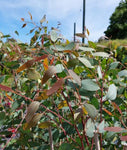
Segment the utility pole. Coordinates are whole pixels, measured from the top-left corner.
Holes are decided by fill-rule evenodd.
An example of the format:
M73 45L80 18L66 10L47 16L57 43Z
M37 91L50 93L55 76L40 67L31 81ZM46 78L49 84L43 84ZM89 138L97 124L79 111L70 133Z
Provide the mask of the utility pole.
M82 34L84 34L85 30L85 0L83 0L83 19L82 30ZM85 38L82 38L82 43L85 43Z
M75 40L76 28L76 23L74 23L74 42L75 44Z

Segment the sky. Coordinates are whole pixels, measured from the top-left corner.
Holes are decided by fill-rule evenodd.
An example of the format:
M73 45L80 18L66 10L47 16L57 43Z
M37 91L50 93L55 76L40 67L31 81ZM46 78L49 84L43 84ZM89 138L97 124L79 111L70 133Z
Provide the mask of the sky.
M82 18L83 4L83 0L0 0L0 32L1 32L6 35L6 34L10 34L13 38L18 39L19 39L24 42L29 42L31 36L26 34L32 29L31 25L29 25L24 28L22 28L23 23L20 18L25 18L25 20L30 20L30 17L28 13L29 12L33 15L33 19L37 24L42 19L43 15L47 14L46 15L46 19L48 20L48 28L55 27L57 26L58 21L61 22L60 30L62 35L67 39L69 40L73 40L74 22L76 22L76 33L81 33L82 31ZM100 36L104 36L104 32L107 28L109 24L109 19L110 17L121 0L86 0L86 10L85 21L85 25L88 29L90 33L88 39L94 42L98 40ZM19 36L15 35L15 31L19 31Z

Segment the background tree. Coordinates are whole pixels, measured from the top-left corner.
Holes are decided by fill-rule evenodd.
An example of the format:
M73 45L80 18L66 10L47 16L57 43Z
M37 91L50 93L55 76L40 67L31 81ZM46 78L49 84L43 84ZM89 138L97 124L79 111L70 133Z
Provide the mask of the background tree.
M106 36L111 37L113 39L123 39L127 38L127 0L122 0L119 4L118 8L117 6L114 12L110 18L110 24L105 32L104 32Z

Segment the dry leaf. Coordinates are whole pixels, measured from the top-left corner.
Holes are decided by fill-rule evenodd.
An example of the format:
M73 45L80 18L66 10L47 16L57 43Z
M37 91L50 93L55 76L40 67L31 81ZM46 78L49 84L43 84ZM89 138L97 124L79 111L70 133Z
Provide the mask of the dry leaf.
M48 80L50 78L57 72L55 66L50 66L49 65L48 70L45 71L47 72L45 72L43 77L41 81L42 84L46 83Z

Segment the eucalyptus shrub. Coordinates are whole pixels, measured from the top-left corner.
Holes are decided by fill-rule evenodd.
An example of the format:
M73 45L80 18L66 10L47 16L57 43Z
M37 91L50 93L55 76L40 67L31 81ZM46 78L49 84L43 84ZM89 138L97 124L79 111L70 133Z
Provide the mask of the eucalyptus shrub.
M29 12L30 17L30 21L26 21L22 18L23 23L23 28L30 23L34 26L30 31L33 37L31 39L30 44L19 42L21 41L9 40L7 42L3 42L3 38L9 38L7 36L0 34L1 41L0 42L0 70L1 74L0 79L0 88L1 92L0 97L0 127L0 142L2 150L6 149L15 149L44 150L48 149L55 150L81 150L120 149L126 148L127 134L127 69L125 65L115 59L112 54L104 52L96 51L96 45L92 42L88 40L88 47L79 43L74 43L64 39L59 32L59 30L54 28L50 31L48 31L45 16L41 19L39 24L36 24L33 20L32 16Z

